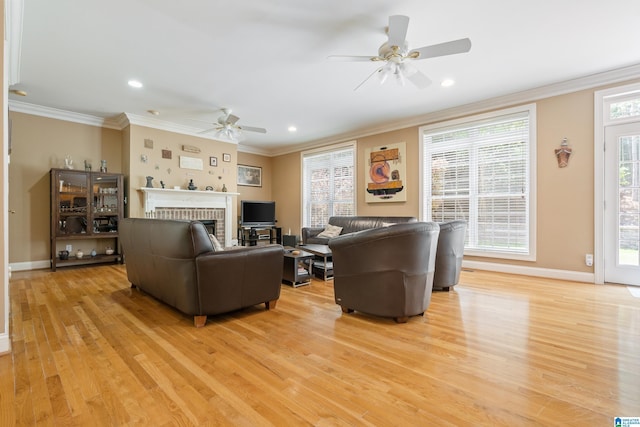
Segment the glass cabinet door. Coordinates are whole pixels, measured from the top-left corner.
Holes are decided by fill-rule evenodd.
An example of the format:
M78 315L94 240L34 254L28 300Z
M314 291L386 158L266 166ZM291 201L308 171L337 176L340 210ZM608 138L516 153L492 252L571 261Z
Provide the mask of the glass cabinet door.
M57 236L84 234L87 233L88 217L88 174L80 172L60 172L58 175L59 197L58 210L58 223Z
M118 217L120 208L120 195L118 192L119 176L99 175L92 175L92 181L91 183L93 192L92 211L92 229L93 233L116 233L118 230Z

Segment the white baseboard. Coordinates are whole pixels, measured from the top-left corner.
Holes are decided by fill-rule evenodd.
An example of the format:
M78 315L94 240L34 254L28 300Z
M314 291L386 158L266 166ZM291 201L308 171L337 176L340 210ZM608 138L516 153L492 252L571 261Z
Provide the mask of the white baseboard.
M590 283L595 283L595 274L591 273L551 269L532 267L517 265L493 263L478 261L471 261L463 260L462 268L471 269L484 270L505 273L557 279Z
M51 268L51 264L50 260L44 260L42 261L22 262L18 263L14 263L10 264L12 272L19 271L23 271L41 269L47 269Z
M0 355L11 351L11 345L10 338L8 333L2 333L4 334L0 334Z
M488 262L463 260L463 268L492 271L505 273L558 279L590 283L595 283L595 277L594 273L578 272L574 271L551 269L531 267L517 265L493 263ZM50 260L16 263L10 264L12 271L21 271L50 268Z

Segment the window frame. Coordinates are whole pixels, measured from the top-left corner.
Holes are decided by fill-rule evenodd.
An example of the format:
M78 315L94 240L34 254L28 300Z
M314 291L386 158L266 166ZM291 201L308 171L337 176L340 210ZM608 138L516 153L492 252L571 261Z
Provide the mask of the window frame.
M527 214L528 220L528 250L524 253L517 253L509 251L501 251L497 249L488 250L465 248L464 254L471 256L529 261L536 261L537 225L536 209L537 191L537 163L536 104L528 104L520 106L513 107L451 120L419 127L419 165L420 201L419 205L421 221L431 221L431 211L425 212L425 200L427 196L425 186L425 173L431 175L431 165L425 165L425 157L427 149L424 137L426 133L437 132L466 125L480 124L496 120L500 117L526 113L529 120L529 138L527 171L528 175L529 203ZM431 183L431 178L427 181Z
M353 153L353 216L357 215L357 173L358 169L357 150L357 143L355 140L346 142L334 144L313 149L305 150L300 153L300 167L301 175L300 179L301 203L300 210L301 208L301 227L310 227L306 213L306 197L305 180L306 176L305 165L305 157L307 156L340 151L347 149L351 149ZM329 217L333 216L330 212ZM331 202L333 205L333 198Z

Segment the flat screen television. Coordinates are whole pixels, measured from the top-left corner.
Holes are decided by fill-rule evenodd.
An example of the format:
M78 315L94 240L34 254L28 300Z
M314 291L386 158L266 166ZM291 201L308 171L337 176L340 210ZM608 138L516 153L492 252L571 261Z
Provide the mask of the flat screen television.
M242 200L240 210L240 222L243 227L253 227L272 226L276 225L275 210L275 201L252 201Z

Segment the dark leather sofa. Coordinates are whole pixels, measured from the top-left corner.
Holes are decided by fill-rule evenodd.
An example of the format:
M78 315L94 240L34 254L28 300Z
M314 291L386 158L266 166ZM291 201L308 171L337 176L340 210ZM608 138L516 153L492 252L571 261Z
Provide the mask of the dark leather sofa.
M341 235L352 233L368 229L383 227L388 224L397 224L417 221L416 217L394 216L389 217L369 216L333 216L329 218L328 223L332 225L342 227ZM302 238L302 242L306 244L319 244L328 245L330 238L316 236L324 230L324 227L303 227L301 230Z
M126 218L120 222L120 235L128 279L132 285L186 314L193 316L196 328L204 326L208 315L214 315L264 303L267 309L274 308L280 294L284 251L281 245L270 245L255 247L242 247L216 252L204 225L198 221L166 220L139 218Z
M422 315L430 303L432 290L439 230L439 224L431 222L413 222L386 227L369 229L332 238L328 243L333 255L334 284L335 300L342 308L342 312L349 313L355 310L375 315L394 318L397 323L405 323L409 316Z

